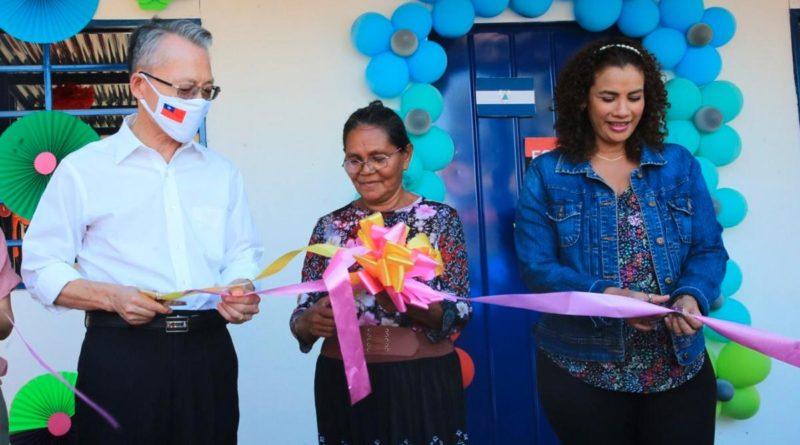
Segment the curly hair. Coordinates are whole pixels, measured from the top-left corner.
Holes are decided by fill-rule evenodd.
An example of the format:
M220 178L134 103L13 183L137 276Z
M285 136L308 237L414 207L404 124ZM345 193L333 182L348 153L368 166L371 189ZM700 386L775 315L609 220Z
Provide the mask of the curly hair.
M646 145L659 152L663 147L667 96L659 64L651 54L645 50L639 42L625 38L612 38L598 41L583 48L568 61L559 74L554 102L556 115L555 129L558 139L558 149L574 162L588 160L596 151L595 134L590 121L586 104L597 73L610 66L623 68L627 65L631 65L639 69L644 75L644 95L645 105L639 124L625 144L626 156L630 159L638 159L643 146Z

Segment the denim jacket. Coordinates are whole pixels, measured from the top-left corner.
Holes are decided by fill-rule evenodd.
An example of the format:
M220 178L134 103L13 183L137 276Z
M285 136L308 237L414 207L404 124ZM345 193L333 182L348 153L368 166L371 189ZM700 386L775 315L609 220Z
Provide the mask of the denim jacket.
M533 292L582 291L602 293L607 287L620 287L616 194L592 168L588 161L573 163L556 150L535 158L527 171L516 214L515 241L523 281ZM721 227L716 218L713 204L698 163L686 148L666 143L662 152L657 152L645 147L642 151L639 167L631 171L631 186L639 201L660 292L672 296L671 304L680 295L688 294L696 299L703 315L709 312L709 302L719 296L728 256L721 240ZM598 317L584 317L543 314L535 329L540 348L576 359L600 361L622 361L624 357L623 320ZM705 350L702 331L690 336L672 336L678 362L686 366Z

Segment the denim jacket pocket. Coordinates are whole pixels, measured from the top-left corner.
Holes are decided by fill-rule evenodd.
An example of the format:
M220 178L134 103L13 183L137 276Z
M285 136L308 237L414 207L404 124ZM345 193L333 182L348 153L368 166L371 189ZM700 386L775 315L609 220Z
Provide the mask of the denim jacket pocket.
M692 244L692 218L694 213L691 198L687 196L677 196L668 201L669 211L677 227L679 236L682 242L686 244Z
M560 202L555 202L549 205L546 214L549 219L555 223L559 237L561 247L568 247L573 245L578 241L581 227L581 202L562 201Z

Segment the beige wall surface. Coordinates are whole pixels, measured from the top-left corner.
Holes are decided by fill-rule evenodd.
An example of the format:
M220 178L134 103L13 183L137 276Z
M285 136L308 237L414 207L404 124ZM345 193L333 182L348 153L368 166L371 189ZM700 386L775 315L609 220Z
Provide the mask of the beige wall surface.
M341 168L341 128L349 113L373 99L363 80L367 59L353 50L348 32L355 17L369 10L389 15L402 0L297 0L293 1L221 0L176 0L161 17L198 17L215 35L212 57L215 77L224 91L212 107L208 120L209 146L233 160L242 169L254 215L268 249L267 260L306 243L317 217L346 203L354 192ZM744 149L738 161L720 169L720 187L734 187L747 197L750 211L743 224L725 231L724 238L731 255L743 269L744 283L736 297L750 309L754 325L800 339L796 265L800 259L800 243L796 227L800 212L800 175L794 173L800 161L800 140L787 1L706 0L706 6L724 6L736 14L739 34L721 50L724 66L720 79L730 80L742 88L746 107L732 125L741 135ZM256 321L232 329L240 361L241 443L316 444L312 385L316 352L301 355L288 330L288 319L294 304L294 298L265 299ZM719 444L784 444L800 442L800 424L795 420L800 407L800 370L776 361L768 379L758 387L762 398L761 411L749 421L718 421ZM58 369L74 369L83 330L79 312L56 316L33 304L24 292L15 292L14 302L19 321L25 320L26 333ZM4 343L0 352L14 359L3 387L8 401L23 382L39 371L15 339ZM153 15L138 10L134 0L103 0L96 18L113 19L145 18ZM571 1L559 0L541 20L571 20ZM298 280L300 265L298 261L265 285L287 284ZM492 21L524 21L510 11Z

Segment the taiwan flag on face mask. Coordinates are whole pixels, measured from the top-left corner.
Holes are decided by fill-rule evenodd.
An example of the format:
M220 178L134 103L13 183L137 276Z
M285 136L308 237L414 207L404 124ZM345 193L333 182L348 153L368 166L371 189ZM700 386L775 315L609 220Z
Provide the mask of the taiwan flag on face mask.
M161 114L174 121L178 123L182 123L186 115L186 111L175 107L169 104L164 103Z

